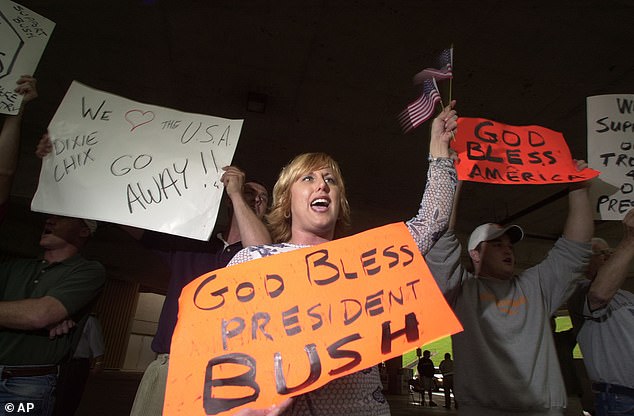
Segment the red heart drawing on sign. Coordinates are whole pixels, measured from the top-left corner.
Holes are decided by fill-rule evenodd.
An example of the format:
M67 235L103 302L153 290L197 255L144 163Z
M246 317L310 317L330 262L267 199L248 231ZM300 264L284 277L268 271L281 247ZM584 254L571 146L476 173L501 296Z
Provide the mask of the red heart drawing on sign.
M133 110L129 110L125 115L125 119L133 126L130 131L132 131L138 127L145 124L149 123L153 120L155 116L152 111L144 111L135 109Z

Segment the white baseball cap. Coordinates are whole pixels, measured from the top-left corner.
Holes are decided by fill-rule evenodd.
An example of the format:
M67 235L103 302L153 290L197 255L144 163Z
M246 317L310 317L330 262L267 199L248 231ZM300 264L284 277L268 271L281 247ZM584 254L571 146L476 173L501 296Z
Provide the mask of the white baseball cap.
M498 224L492 223L486 223L479 226L472 232L468 242L468 250L474 250L481 242L493 240L504 234L508 234L512 244L523 239L524 233L521 227L517 225L511 225L504 227Z

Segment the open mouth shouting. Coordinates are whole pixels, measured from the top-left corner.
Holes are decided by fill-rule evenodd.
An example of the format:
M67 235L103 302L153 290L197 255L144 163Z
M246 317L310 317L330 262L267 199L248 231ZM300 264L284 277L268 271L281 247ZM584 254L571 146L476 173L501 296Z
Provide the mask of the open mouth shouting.
M330 200L329 198L320 197L313 200L310 205L313 210L319 212L323 212L327 211L331 201Z

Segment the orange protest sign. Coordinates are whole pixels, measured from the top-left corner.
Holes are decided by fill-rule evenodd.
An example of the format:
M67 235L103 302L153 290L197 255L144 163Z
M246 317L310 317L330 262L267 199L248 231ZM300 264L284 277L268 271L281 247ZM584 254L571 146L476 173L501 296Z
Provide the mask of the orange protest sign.
M406 226L400 223L378 228L350 237L213 271L201 276L184 288L179 301L179 317L171 347L168 381L164 411L164 415L199 415L232 414L242 407L263 408L317 388L336 378L365 369L436 339L460 331L461 327L439 290Z
M481 118L459 118L455 143L451 145L459 156L460 161L456 166L459 180L517 185L579 182L598 176L600 172L587 168L578 172L562 133L539 126L512 126Z

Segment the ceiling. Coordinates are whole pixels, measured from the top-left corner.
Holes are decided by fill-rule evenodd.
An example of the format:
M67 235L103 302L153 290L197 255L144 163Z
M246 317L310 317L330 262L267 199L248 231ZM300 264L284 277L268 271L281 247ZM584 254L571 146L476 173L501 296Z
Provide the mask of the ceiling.
M107 2L23 0L21 4L57 23L36 73L40 98L30 104L25 119L19 172L13 190L14 198L29 199L35 191L39 169L33 150L72 80L134 100L191 112L245 120L234 163L271 187L280 168L296 154L308 151L325 151L335 157L342 166L353 212L354 232L414 216L423 189L427 167L428 125L403 135L396 116L416 95L411 76L432 63L441 49L454 45L454 78L450 89L461 116L487 118L514 125L536 124L563 132L575 158L586 158L585 98L591 95L633 92L634 75L632 15L634 4L628 0L573 0L528 2L384 0L349 1L229 0L112 0ZM561 234L566 211L565 198L559 198L562 186L499 186L465 183L457 228L466 233L482 222L513 220L539 239L549 240ZM247 112L246 103L249 91L267 96L265 113ZM615 243L620 237L620 226L614 222L598 223L598 233ZM440 86L446 103L450 92L447 81Z

